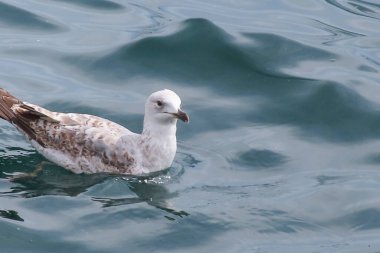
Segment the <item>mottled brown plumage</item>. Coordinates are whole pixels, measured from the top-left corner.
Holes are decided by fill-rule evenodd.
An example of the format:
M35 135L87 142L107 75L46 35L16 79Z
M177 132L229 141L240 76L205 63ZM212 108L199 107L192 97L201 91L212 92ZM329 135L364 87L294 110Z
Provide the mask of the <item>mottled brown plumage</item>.
M174 92L166 90L152 94L146 105L146 114L144 120L144 130L142 134L135 134L122 126L108 120L93 115L69 113L52 112L36 105L21 101L4 90L0 88L0 117L6 120L17 127L38 151L48 159L76 173L88 173L105 172L129 174L143 174L163 169L170 166L176 150L175 125L178 117L188 122L188 116L179 110L180 100ZM164 111L156 106L157 97L166 102L170 111ZM171 110L175 107L178 112Z
M30 125L34 122L41 120L45 122L53 123L57 123L57 121L37 111L32 107L25 104L3 89L0 88L0 117L10 122L15 125L27 134L28 138L35 140L42 145L44 145L37 136L36 130Z

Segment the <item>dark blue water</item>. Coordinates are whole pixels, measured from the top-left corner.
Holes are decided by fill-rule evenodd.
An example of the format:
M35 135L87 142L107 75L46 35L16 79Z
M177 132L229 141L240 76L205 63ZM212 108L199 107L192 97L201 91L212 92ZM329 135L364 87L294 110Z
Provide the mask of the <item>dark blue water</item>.
M94 114L117 122L136 132L141 131L145 98L152 92L164 88L173 89L182 97L183 107L193 120L188 125L180 124L178 129L179 149L173 166L168 170L145 180L105 175L76 175L50 163L34 177L9 180L19 174L33 172L45 159L32 148L15 129L4 121L0 121L0 252L274 252L380 252L380 4L377 0L197 1L134 1L80 0L42 1L36 0L14 1L0 1L0 86L24 100L58 111Z

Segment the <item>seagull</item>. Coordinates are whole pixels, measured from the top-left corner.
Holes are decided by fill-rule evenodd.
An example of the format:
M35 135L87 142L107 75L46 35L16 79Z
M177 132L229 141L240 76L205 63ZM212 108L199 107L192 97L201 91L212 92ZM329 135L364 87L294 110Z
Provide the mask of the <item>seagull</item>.
M50 161L75 173L83 173L87 174L98 173L105 173L135 175L144 175L166 169L171 166L175 156L177 147L176 134L176 124L178 119L189 123L189 116L180 109L181 101L178 95L173 91L166 89L152 93L148 98L145 104L145 112L142 134L134 133L122 126L109 120L92 115L85 114L53 112L39 106L19 100L4 89L0 88L0 117L15 126L26 138L37 151Z

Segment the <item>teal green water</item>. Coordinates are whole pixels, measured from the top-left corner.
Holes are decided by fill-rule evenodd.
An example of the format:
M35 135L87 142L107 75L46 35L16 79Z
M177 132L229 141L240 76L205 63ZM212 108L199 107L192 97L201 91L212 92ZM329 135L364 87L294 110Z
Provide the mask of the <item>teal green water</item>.
M10 181L9 178L20 173L31 172L44 160L15 129L4 121L0 121L0 252L282 252L380 252L380 3L375 0L355 0L207 1L178 1L66 0L44 1L34 0L16 1L0 1L0 86L27 101L41 105L53 110L94 114L117 122L136 132L141 131L145 98L152 92L164 88L173 89L181 96L184 110L191 116L191 124L178 124L179 149L173 166L166 171L145 179L100 175L75 175L55 165L48 165L35 177Z

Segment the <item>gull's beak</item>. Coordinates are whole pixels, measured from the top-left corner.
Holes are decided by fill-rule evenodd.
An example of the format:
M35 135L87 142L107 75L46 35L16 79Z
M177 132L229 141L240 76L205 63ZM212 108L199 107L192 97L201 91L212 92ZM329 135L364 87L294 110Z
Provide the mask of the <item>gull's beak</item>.
M187 123L190 121L189 116L184 112L180 109L179 108L177 113L173 113L174 116L183 121Z

